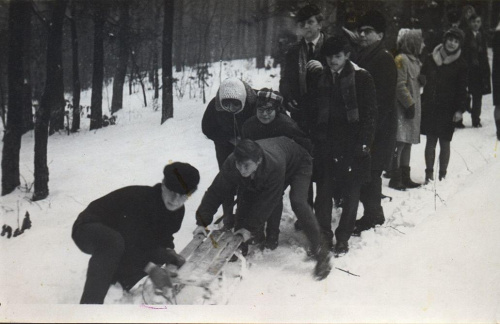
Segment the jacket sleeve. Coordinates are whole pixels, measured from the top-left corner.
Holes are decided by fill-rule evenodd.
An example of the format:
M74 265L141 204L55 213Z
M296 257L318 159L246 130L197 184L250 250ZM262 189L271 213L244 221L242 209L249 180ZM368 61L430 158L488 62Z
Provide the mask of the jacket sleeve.
M279 92L284 96L285 100L284 104L286 109L287 107L286 102L290 101L296 98L297 94L294 94L293 87L293 82L298 82L297 78L298 58L296 63L295 61L296 55L294 55L295 45L286 52L283 66L281 68L280 77Z
M359 104L361 133L359 147L362 148L364 144L368 147L371 147L373 142L375 130L375 116L377 112L376 102L374 101L375 95L375 87L373 79L371 75L367 72L363 73L360 73L360 85L358 93L361 93L361 99L358 104Z
M203 116L202 121L202 130L203 134L207 136L210 139L214 141L225 141L226 137L220 126L217 121L217 112L215 108L215 97L208 105Z
M228 197L232 197L236 191L238 180L237 175L234 173L238 171L232 169L230 164L234 164L233 160L230 156L224 163L221 170L217 175L209 188L208 188L203 197L201 203L196 212L196 224L205 227L211 224L213 220L213 217L224 200Z
M408 78L408 66L405 61L402 55L398 55L395 59L397 70L397 80L396 93L396 97L399 103L405 108L407 108L415 104L413 99L408 88L407 82Z
M467 93L468 77L467 79L468 73L468 66L462 58L461 62L462 61L458 69L458 76L456 82L456 87L455 106L456 112L462 112L462 113L466 111L467 103Z

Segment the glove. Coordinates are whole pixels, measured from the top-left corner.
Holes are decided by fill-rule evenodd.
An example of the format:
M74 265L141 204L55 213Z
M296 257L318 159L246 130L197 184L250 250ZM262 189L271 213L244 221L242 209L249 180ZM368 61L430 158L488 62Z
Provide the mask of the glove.
M319 61L315 60L311 60L307 62L306 66L307 72L315 73L320 72L323 70L323 66Z
M169 249L166 249L167 253L166 258L167 256L167 264L172 264L178 267L179 269L186 261L186 259L177 253L172 249L167 248Z
M246 242L252 238L252 236L251 232L243 228L241 228L235 232L235 235L241 235L243 238L243 242Z
M193 236L196 236L202 234L200 235L207 236L208 234L206 228L203 226L197 226L195 230L193 232Z
M292 100L287 103L287 107L289 110L290 111L299 111L300 109L298 107L298 103L294 100Z
M462 119L462 112L458 111L456 112L455 113L453 117L453 122L456 122L454 123L461 121Z
M425 86L426 82L426 76L421 74L417 77L417 78L419 82L422 87Z
M161 289L167 286L167 287L171 288L173 287L169 271L156 265L155 265L151 267L150 268L148 273L155 287Z
M415 104L412 104L412 105L408 107L404 110L404 114L406 119L413 119L415 115Z
M370 148L363 144L361 150L357 150L356 155L358 157L365 157L369 155L370 153Z

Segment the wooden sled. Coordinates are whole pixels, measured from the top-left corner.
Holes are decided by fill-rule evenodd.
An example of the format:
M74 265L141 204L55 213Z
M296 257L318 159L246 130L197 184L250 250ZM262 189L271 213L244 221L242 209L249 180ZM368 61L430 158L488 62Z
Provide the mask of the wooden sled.
M172 272L176 272L177 276L171 278L174 285L172 289L168 288L161 290L155 289L150 280L146 280L143 287L143 299L146 304L177 304L176 297L185 286L194 286L203 288L204 293L202 298L210 299L213 293L212 289L215 281L222 287L224 287L224 276L222 276L224 267L235 254L241 262L242 271L239 277L241 278L243 273L246 268L246 261L238 249L243 240L242 235L236 235L231 231L214 230L206 237L202 235L197 235L179 254L186 258L186 263L176 271L174 266L166 266Z

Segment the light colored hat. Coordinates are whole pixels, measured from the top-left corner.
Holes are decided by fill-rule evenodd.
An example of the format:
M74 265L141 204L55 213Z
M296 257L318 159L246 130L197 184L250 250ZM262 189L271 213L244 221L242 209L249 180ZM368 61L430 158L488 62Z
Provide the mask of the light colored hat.
M219 90L219 98L222 108L225 109L221 102L225 99L235 99L240 101L243 109L245 104L247 95L245 85L240 79L233 77L226 79L221 83Z

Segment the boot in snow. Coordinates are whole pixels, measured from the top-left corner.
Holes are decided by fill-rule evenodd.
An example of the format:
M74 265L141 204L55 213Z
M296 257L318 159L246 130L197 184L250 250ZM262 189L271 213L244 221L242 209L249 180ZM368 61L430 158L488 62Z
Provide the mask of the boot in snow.
M7 238L10 238L12 235L12 228L8 225L3 225L2 229L1 236L3 236L7 235Z
M349 250L348 242L346 241L337 241L337 242L334 248L334 253L335 257L338 257L346 254Z
M389 187L400 191L405 191L406 189L402 182L402 172L401 168L400 168L393 170L392 176L390 181L389 182Z
M329 274L331 270L330 260L331 258L329 252L329 250L324 247L320 247L317 252L316 255L317 262L314 271L314 276L318 281L321 280L325 279Z
M439 174L439 181L444 180L446 176L447 172L448 171L441 171L440 169Z
M411 170L409 166L403 166L401 167L402 175L402 182L404 186L410 189L420 187L420 184L413 182L410 177L410 170Z
M427 184L431 181L435 181L434 180L433 170L431 169L426 169L425 172L426 176L425 174L425 184Z
M31 227L32 222L31 224L30 216L28 212L26 212L25 217L22 224L21 231L24 232L24 230L32 228Z

